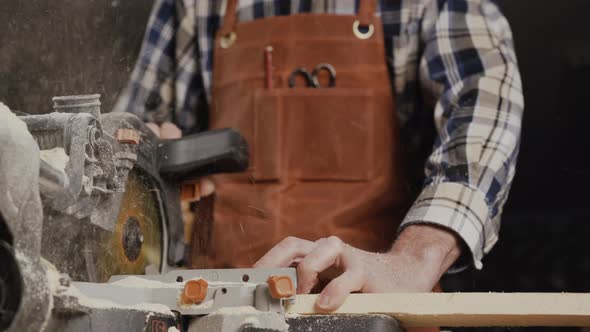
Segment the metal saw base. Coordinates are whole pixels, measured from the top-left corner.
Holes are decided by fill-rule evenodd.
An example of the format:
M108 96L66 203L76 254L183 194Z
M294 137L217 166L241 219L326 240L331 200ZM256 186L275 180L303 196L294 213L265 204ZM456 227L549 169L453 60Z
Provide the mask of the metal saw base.
M170 327L174 327L178 328L180 323L176 317L150 312L131 310L94 309L85 313L77 313L53 314L48 323L47 330L52 331L72 332L85 331L93 332L104 331L154 332L168 332Z
M217 332L224 331L257 332L280 332L281 317L269 317L268 315L279 315L272 313L259 313L263 316L253 315L212 315L190 320L186 318L147 311L116 308L79 308L75 310L54 310L48 324L48 331L74 332L83 331L95 332L104 331L148 332L168 332L176 328L180 331L208 331ZM404 330L396 320L390 316L373 314L365 315L324 315L288 316L286 321L289 326L288 332L329 332L333 331L350 332L364 331L371 332L403 332ZM254 318L252 327L241 325L247 317ZM256 322L263 323L264 328L256 327ZM231 326L239 328L232 330Z
M69 332L87 331L91 332L106 331L153 332L168 332L171 327L183 326L178 319L162 315L137 311L124 311L100 309L87 314L76 316L64 316L52 318L48 326L50 330ZM348 332L364 331L369 332L404 332L405 330L392 317L381 315L363 315L357 316L335 315L312 315L286 319L289 326L288 332L331 332L335 331ZM274 332L280 330L252 327L244 327L239 331L248 332ZM222 331L217 329L223 327L220 325L211 329L204 329L201 331ZM177 331L187 331L186 328L181 328Z
M292 317L287 319L289 326L289 332L305 332L309 331L320 332L336 331L349 332L359 331L380 332L403 332L404 330L395 319L386 315L368 314L366 315L316 315Z

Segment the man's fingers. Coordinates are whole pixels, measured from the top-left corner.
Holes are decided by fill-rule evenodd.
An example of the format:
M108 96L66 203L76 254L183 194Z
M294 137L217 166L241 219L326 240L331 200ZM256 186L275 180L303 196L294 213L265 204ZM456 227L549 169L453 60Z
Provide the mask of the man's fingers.
M330 282L324 289L320 295L316 304L318 308L324 311L333 311L339 308L344 302L349 294L361 290L365 281L365 275L364 271L358 270L349 270Z
M200 193L201 197L205 197L211 195L215 190L215 185L213 181L207 178L202 178L200 184Z
M177 139L182 137L182 132L177 126L170 122L166 122L159 126L155 123L150 122L145 125L156 134L159 138L164 139Z
M164 122L160 127L160 135L161 139L177 139L182 137L182 131L174 124L170 122Z
M313 250L317 246L314 242L293 237L287 237L275 246L258 261L254 265L255 268L285 267L288 267L295 261L306 255Z
M151 123L146 123L146 127L147 127L158 137L160 137L160 128L157 124L150 122Z
M297 266L297 292L305 294L309 293L318 281L318 275L325 270L335 265L343 252L344 244L338 237L331 237L316 241L317 247L310 252Z

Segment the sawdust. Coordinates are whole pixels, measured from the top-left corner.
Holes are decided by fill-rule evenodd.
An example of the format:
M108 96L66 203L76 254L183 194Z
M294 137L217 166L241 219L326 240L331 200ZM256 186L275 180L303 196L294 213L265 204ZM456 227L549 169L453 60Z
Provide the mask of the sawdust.
M91 308L102 309L124 309L141 311L154 312L167 315L174 316L173 312L165 305L153 303L140 303L133 305L123 305L102 299L91 298L87 296L74 286L72 284L66 291L61 294L77 298L80 305Z
M109 283L116 286L132 288L182 288L184 285L184 283L164 282L142 278L134 276L131 276Z
M243 326L247 326L256 328L260 328L261 327L261 323L259 319L254 316L250 316L243 321Z
M36 265L31 258L23 253L19 249L15 249L14 253L16 259L19 264L19 268L22 274L26 276L24 282L47 282L49 292L45 292L47 289L40 284L36 286L35 285L29 286L25 291L25 296L30 298L29 303L38 303L37 314L42 314L45 316L40 327L43 332L49 321L54 303L51 291L51 284L52 280L50 280L47 272L47 268L44 265L43 261L41 259L41 264ZM45 304L46 296L48 296L47 308L41 307L44 302Z
M199 304L195 304L189 305L181 303L180 298L180 293L178 298L179 306L179 307L183 309L208 309L213 307L214 303L214 299L210 299Z
M47 269L47 275L52 293L56 295L69 296L76 298L81 306L99 309L125 309L151 312L173 316L174 316L173 312L165 305L153 303L141 303L133 305L123 305L102 299L91 298L84 294L77 288L73 285L67 286L62 286L59 281L60 279L60 275L56 268L50 263L45 260L43 260Z
M40 150L40 158L46 162L50 165L62 171L65 171L66 166L69 161L69 156L65 152L64 148L59 147L49 150Z
M295 313L286 313L285 316L287 319L293 319L301 317L302 315Z
M238 315L251 314L255 314L259 312L258 310L251 306L241 306L239 307L230 307L220 308L211 313L213 314L228 315Z
M57 293L59 288L63 286L60 285L60 275L54 265L45 259L41 257L41 261L44 266L45 266L50 292L53 294Z

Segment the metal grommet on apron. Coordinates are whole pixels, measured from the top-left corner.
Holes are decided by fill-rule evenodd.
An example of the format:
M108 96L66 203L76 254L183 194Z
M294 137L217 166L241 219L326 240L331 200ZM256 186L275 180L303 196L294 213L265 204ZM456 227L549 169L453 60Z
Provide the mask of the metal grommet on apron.
M358 38L361 39L368 39L372 36L374 32L374 28L373 24L369 24L367 27L367 31L362 33L361 29L360 31L361 25L359 20L355 20L352 27L354 35Z
M220 47L226 49L224 48L228 48L233 45L237 37L237 34L234 32L230 32L230 33L226 35L221 37L219 43Z
M409 202L404 187L398 133L398 124L385 54L383 26L379 17L375 16L376 0L362 0L357 15L302 14L272 17L237 23L237 0L228 0L227 11L215 42L210 128L236 128L249 143L251 154L251 168L245 173L213 176L216 186L213 227L208 261L210 268L250 267L263 255L286 236L293 236L313 240L336 235L347 243L361 249L376 252L389 249ZM231 47L232 34L239 37L240 47ZM360 27L368 27L369 31L361 32ZM351 27L361 35L351 34Z

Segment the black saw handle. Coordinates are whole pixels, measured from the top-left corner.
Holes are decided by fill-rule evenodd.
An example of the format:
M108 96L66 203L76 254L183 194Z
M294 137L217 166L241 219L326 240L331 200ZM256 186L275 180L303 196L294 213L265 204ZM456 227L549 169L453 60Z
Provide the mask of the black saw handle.
M243 137L234 129L219 129L188 136L180 139L161 141L158 149L159 169L162 176L185 180L211 174L241 172L247 170L249 163L249 151L247 143Z
M166 215L168 220L172 221L168 226L169 241L168 256L168 261L171 266L180 266L184 264L190 249L184 242L184 230L180 206L181 194L181 183L192 180L209 174L241 172L247 170L249 163L249 154L247 142L238 132L232 129L223 129L204 132L179 139L159 141L157 149L157 159L159 174L163 180L162 184L165 194Z

